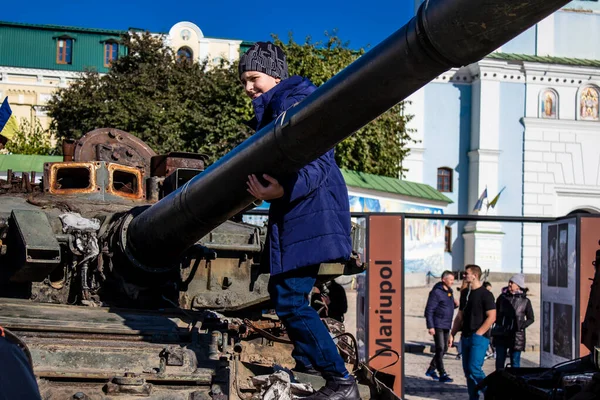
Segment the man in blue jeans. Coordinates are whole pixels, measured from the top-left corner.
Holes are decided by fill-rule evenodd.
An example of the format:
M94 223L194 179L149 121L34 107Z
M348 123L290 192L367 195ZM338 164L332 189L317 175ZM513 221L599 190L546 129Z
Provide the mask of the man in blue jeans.
M479 393L476 387L485 377L482 367L484 362L487 349L489 345L490 329L496 318L496 310L494 298L491 292L485 288L480 280L482 273L481 268L476 265L466 265L465 280L470 286L461 291L459 311L454 321L448 343L450 348L454 341L454 337L458 331L461 331L461 343L463 368L467 382L467 386L470 400L479 400Z
M446 372L443 361L443 357L447 350L448 339L449 331L451 327L454 310L458 305L458 301L454 298L452 286L454 282L454 274L450 271L444 271L441 276L441 281L436 284L429 293L428 299L424 314L429 335L433 336L435 344L435 353L429 367L426 372L426 375L443 383L453 381ZM439 377L436 373L436 368L439 373Z

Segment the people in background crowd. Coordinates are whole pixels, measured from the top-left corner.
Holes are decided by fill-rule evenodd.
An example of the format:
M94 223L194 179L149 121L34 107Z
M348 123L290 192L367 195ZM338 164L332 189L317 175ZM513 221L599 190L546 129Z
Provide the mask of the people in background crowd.
M521 352L525 350L526 340L526 335L525 331L534 321L534 313L531 303L526 294L528 290L525 283L525 279L523 274L515 274L510 279L507 287L503 288L501 295L497 298L496 305L496 322L492 330L492 334L496 351L496 370L503 369L505 364L506 356L510 356L510 365L514 368L519 368Z
M464 279L470 287L461 290L460 299L460 307L451 330L448 342L449 347L453 345L455 335L461 330L461 347L463 368L467 382L467 387L470 400L479 400L479 393L476 387L486 376L482 368L489 344L489 331L496 318L496 310L494 298L491 292L483 287L481 280L482 271L478 265L467 265Z
M436 284L429 293L427 304L425 310L425 316L428 332L434 338L435 348L435 353L427 370L425 375L444 383L453 381L447 373L444 367L443 357L447 350L448 346L448 337L452 322L454 310L457 306L453 293L452 286L454 282L454 274L450 271L444 271L441 277L441 281Z

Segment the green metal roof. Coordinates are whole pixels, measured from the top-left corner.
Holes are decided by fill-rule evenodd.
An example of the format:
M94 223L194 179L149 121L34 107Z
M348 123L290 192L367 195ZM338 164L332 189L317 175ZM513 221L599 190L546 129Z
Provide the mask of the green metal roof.
M62 31L79 32L99 33L115 35L120 35L128 32L126 30L116 30L97 28L88 28L68 26L53 25L35 24L3 21L0 21L0 26L24 27L25 28L41 29Z
M63 160L63 156L48 156L32 155L11 154L7 155L0 155L0 173L4 173L9 169L15 172L31 172L29 171L43 172L43 166L45 162L59 162Z
M104 44L109 39L120 40L121 36L125 31L115 31L96 29L89 29L57 26L51 25L36 25L0 22L0 64L5 66L81 72L90 69L103 73L108 72L108 68L104 66ZM57 39L63 36L67 36L73 39L72 50L71 64L57 64ZM119 46L119 56L125 55L126 51L125 46Z
M403 180L343 169L341 171L347 186L396 194L426 200L444 202L449 204L454 202L452 200L427 184L411 182Z
M492 53L485 57L488 59L503 60L508 61L531 62L553 64L576 66L593 67L600 68L600 60L584 59L560 57L544 56L538 56L522 54L508 53Z

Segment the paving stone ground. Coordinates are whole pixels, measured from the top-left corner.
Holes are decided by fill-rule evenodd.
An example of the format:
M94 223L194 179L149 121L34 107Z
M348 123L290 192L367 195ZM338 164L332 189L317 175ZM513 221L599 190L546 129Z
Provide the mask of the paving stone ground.
M427 368L431 360L432 355L425 353L417 354L405 353L405 372L404 395L404 400L420 400L431 399L442 400L467 399L468 397L466 386L466 380L463 373L462 366L462 361L453 356L447 355L444 359L444 365L449 375L453 378L454 382L450 383L439 383L424 375ZM521 367L534 367L538 365L539 359L539 352L526 352L522 354ZM495 360L492 357L484 362L484 371L487 375L495 370Z
M457 359L455 355L448 355L444 358L446 370L455 381L451 383L439 383L424 375L432 356L428 349L433 343L432 337L427 334L423 313L431 287L405 288L405 324L404 328L405 344L425 345L425 353L410 353L405 350L405 368L404 399L411 400L422 400L429 399L444 400L467 399L466 381L462 369L462 361ZM531 284L529 295L536 319L535 323L527 329L527 337L528 351L522 353L522 367L534 367L539 365L539 341L540 331L539 327L540 303L540 284ZM349 311L346 317L347 330L354 333L356 324L355 312L356 292L348 292ZM488 374L494 371L495 365L495 360L491 358L484 362L484 371ZM494 298L499 295L502 287L506 286L507 282L492 282Z

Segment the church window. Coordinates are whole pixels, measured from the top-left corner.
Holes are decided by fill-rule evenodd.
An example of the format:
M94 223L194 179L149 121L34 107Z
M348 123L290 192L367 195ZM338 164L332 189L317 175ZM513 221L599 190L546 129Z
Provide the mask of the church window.
M597 87L591 86L585 86L579 93L579 118L582 120L591 120L595 121L599 120L599 91Z
M450 226L446 226L445 229L445 252L451 252L452 250L452 229Z
M177 61L188 61L192 62L193 54L191 49L187 47L181 47L177 52Z
M540 117L547 119L554 119L558 118L558 95L554 90L550 89L546 89L541 92L540 101Z
M443 168L438 168L437 177L437 190L441 192L452 192L452 169L445 167L441 167Z

